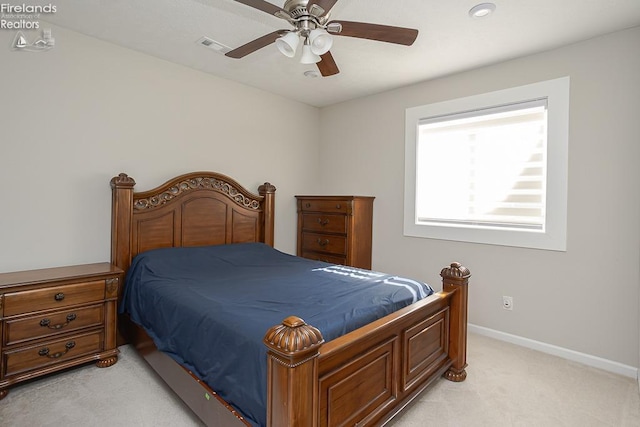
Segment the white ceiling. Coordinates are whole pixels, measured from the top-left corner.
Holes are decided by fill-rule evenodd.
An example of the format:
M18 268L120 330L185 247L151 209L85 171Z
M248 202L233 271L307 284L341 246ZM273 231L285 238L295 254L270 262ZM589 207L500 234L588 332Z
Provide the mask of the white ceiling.
M286 21L232 0L46 0L29 4L56 4L56 12L42 17L53 24L218 76L258 88L315 106L324 106L461 71L549 49L640 24L640 0L492 0L497 6L495 13L484 19L471 19L468 10L481 0L339 0L331 12L331 19L366 22L419 29L417 41L410 47L348 37L335 37L331 52L341 72L336 76L312 78L304 77L304 71L316 69L315 65L304 65L279 53L273 44L240 59L232 59L197 44L204 35L234 49L256 38L279 29L291 29ZM270 0L282 7L285 0Z

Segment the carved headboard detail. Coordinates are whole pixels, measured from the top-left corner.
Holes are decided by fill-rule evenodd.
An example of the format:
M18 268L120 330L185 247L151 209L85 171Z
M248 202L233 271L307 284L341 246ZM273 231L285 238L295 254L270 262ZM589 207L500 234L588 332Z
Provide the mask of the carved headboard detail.
M126 271L135 255L146 250L166 247L194 246L248 242L262 242L273 246L275 194L276 188L268 182L258 187L259 195L254 194L227 176L212 172L194 172L179 176L152 190L138 193L133 192L135 180L122 172L110 181L113 194L112 211L112 223L111 262Z

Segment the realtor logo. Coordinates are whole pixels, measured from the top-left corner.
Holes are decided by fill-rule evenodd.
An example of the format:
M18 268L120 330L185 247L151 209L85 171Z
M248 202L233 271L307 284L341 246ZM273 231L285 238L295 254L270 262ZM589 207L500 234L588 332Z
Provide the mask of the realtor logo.
M36 30L40 29L40 23L41 15L48 15L56 13L58 7L50 3L46 5L16 4L4 3L0 3L0 29L27 30Z
M38 37L31 44L20 30L17 33L12 46L14 50L27 51L45 51L51 49L55 44L55 40L52 36L51 29L46 29L42 31L42 37Z

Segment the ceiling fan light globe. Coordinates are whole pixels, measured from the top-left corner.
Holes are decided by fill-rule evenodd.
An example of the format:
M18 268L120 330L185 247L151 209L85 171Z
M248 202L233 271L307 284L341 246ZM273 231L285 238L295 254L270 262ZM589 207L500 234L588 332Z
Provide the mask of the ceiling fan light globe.
M294 32L288 32L288 33L275 40L275 44L279 51L284 55L290 58L294 57L296 52L297 47L299 43L299 39L298 35Z
M332 46L333 40L332 36L325 30L321 28L316 28L310 32L309 36L311 47L312 52L317 55L322 55L326 53L330 50Z
M312 50L310 44L305 44L302 48L302 53L300 61L300 63L305 64L312 64L320 62L321 60L320 56L316 55Z

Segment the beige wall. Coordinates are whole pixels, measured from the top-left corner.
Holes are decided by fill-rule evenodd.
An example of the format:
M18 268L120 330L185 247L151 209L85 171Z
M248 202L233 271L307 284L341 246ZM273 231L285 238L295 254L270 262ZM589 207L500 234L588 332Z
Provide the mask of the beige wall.
M178 174L196 170L210 170L225 173L254 191L267 179L277 187L276 247L295 253L295 194L313 191L316 180L315 164L306 160L318 152L319 110L315 108L74 33L54 26L55 47L48 52L17 52L10 49L15 31L0 30L0 76L2 83L0 107L0 182L4 183L0 200L0 272L88 262L108 261L110 252L110 178L123 171L136 179L138 191L149 189ZM281 116L309 130L308 137L303 139L291 132L283 132Z
M439 269L452 260L460 260L473 274L470 292L470 323L638 367L638 305L640 234L640 166L640 28L635 28L562 48L340 104L322 109L321 182L326 193L351 193L375 196L373 269L412 275L439 285ZM568 251L557 252L403 237L404 113L406 108L560 77L571 76L568 219ZM514 296L514 310L508 312L501 307L502 295Z

